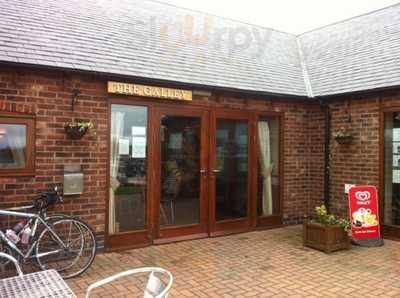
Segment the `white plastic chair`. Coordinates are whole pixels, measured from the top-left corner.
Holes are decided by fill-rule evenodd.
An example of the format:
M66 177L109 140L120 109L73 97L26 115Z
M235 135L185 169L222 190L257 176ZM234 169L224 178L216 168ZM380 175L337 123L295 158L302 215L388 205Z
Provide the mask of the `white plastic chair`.
M173 283L173 275L168 271L162 268L156 267L144 267L142 268L133 269L123 272L119 273L96 282L90 285L87 290L85 298L89 298L90 292L94 289L103 286L116 280L117 279L130 275L150 272L149 278L144 292L144 298L167 298ZM165 285L154 273L159 273L168 276L168 283Z
M4 258L7 259L13 263L16 268L16 270L18 274L18 276L22 276L24 275L22 271L18 261L12 256L8 254L1 252L0 253L0 258Z

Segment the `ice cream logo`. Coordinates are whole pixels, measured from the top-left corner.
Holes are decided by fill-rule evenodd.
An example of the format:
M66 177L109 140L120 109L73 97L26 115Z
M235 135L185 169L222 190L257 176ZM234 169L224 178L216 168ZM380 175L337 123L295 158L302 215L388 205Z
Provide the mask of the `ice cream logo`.
M371 196L369 191L357 191L355 195L357 200L362 201L367 201L369 200Z

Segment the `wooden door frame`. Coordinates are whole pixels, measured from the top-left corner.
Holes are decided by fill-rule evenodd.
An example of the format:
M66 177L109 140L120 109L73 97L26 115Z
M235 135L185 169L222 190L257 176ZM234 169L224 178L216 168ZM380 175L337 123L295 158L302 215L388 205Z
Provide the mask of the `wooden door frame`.
M381 229L382 234L388 238L400 239L400 225L394 225L384 224L385 190L385 113L390 112L400 112L400 104L393 104L387 107L382 107L382 101L380 98L379 119L379 214Z
M284 163L283 159L284 149L284 129L285 121L283 112L256 112L255 127L255 139L256 137L255 145L256 147L254 152L256 161L254 168L253 166L254 183L253 188L255 193L253 203L253 212L254 216L253 227L257 229L261 229L277 227L281 226L283 223L283 198L284 184ZM258 125L259 120L264 117L278 118L279 124L279 192L279 213L268 216L257 216L258 184L258 160L260 152L259 148Z
M112 251L147 246L153 244L159 244L169 242L224 235L277 226L282 223L284 178L283 168L284 136L284 112L275 112L269 111L261 112L251 109L246 110L233 108L225 109L220 107L199 105L195 103L177 102L167 102L155 99L145 99L133 96L125 97L116 95L108 98L107 157L107 179L105 195L106 204L105 245L107 251ZM207 173L201 176L204 192L202 196L203 204L205 204L206 224L202 226L203 230L194 234L191 226L166 227L162 229L165 235L160 238L158 232L159 203L160 171L160 147L158 143L160 130L159 117L164 110L173 115L203 115L202 122L202 138L206 139L206 149L202 147ZM146 219L146 226L144 230L125 232L112 235L108 234L109 207L110 161L111 141L110 137L111 129L111 107L114 104L133 106L144 106L148 107L147 135L148 139L147 164L147 187L146 198L147 202ZM218 229L213 229L215 214L215 198L213 194L212 180L216 178L211 173L212 161L210 157L213 150L212 142L215 146L215 127L217 117L229 119L239 119L248 121L248 165L249 169L248 184L248 214L247 218L228 220L218 223ZM258 119L264 116L279 117L280 131L280 154L279 158L280 170L280 216L257 217L257 173L258 145L257 127Z
M190 109L185 106L171 104L168 106L157 106L155 113L154 123L155 129L154 140L156 145L154 148L155 153L154 155L155 175L154 179L153 214L153 240L155 244L159 244L176 241L203 238L208 237L208 197L207 199L208 189L207 177L208 169L208 138L207 133L209 129L209 112L205 109ZM201 126L200 155L200 168L207 171L203 174L199 173L200 181L200 223L196 224L160 227L160 202L161 180L161 127L161 119L162 115L196 117L200 118Z
M254 111L233 110L212 109L210 116L210 140L209 177L209 232L210 236L220 236L235 233L251 231L254 214L253 205L254 198L253 178L254 180L252 168L254 167L255 158L253 153L255 148L255 133L254 129L255 115ZM248 126L248 172L247 191L248 195L247 202L247 217L242 218L225 220L217 222L216 219L216 196L215 192L216 186L216 178L212 171L215 167L216 145L216 122L218 118L238 120L247 120Z
M110 97L108 100L108 117L107 140L107 173L105 198L106 202L105 243L105 247L106 251L116 251L131 248L136 248L148 246L152 244L152 232L154 228L151 214L154 208L152 200L154 188L154 149L154 131L154 103L137 98L126 98ZM111 127L112 105L119 105L134 106L138 106L147 107L147 148L146 171L147 178L146 201L146 224L144 229L132 231L122 232L110 235L109 232L109 200L110 174L111 134Z

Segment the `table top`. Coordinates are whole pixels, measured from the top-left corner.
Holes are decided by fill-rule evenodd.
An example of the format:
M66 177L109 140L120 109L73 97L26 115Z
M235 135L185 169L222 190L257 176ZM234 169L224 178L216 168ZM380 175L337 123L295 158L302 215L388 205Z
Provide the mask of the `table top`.
M54 270L48 270L27 274L22 276L18 276L2 279L0 279L0 297L3 298L43 298L47 297L62 298L76 298L76 296L58 273Z

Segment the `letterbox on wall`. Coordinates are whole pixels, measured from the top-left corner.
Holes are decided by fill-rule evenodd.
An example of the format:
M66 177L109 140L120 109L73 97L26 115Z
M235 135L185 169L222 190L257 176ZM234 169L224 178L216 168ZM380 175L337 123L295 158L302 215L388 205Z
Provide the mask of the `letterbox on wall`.
M64 177L63 194L66 195L73 195L82 194L83 192L83 186L84 176L82 172L81 167L80 165L65 165L64 168Z

